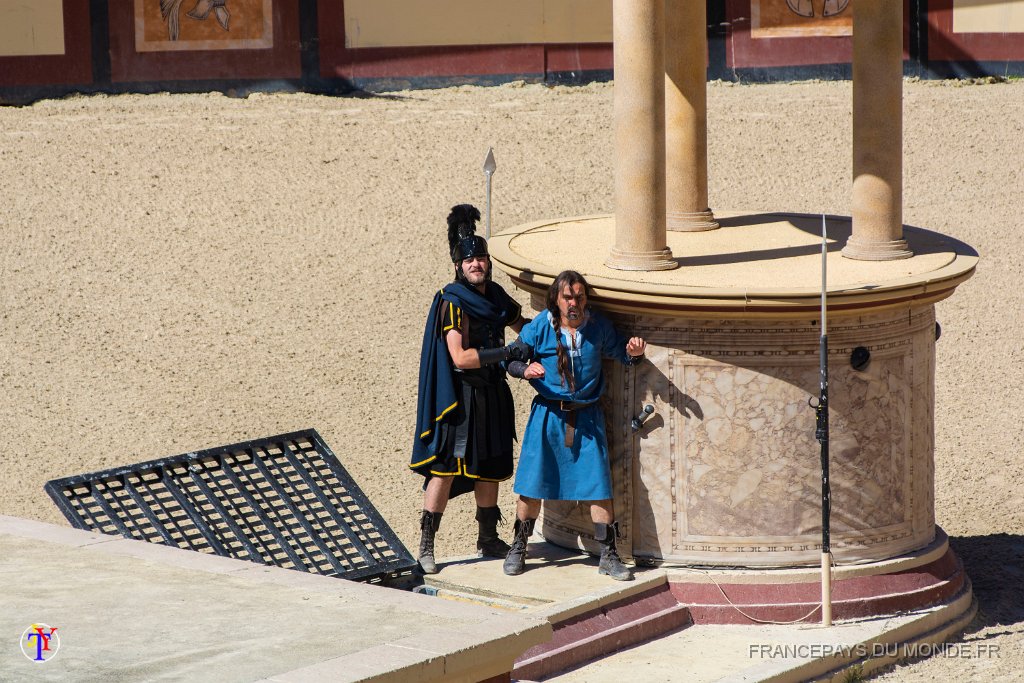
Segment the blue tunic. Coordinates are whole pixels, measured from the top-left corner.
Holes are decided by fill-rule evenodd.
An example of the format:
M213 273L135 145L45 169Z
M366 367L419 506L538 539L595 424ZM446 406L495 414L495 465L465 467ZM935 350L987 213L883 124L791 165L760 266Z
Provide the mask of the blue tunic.
M594 311L588 311L586 320L576 331L575 350L566 328L555 331L550 313L538 315L520 333L519 339L533 347L535 360L541 363L545 371L544 378L529 380L541 398L592 404L575 411L575 434L572 447L565 446L565 412L537 399L533 403L524 435L513 489L516 494L538 499L591 501L610 499L612 495L604 415L598 403L605 386L601 358L617 359L627 365L633 362L626 352L626 338L617 333L610 321ZM570 356L576 391L570 392L567 382L563 384L557 366L557 337L560 333Z

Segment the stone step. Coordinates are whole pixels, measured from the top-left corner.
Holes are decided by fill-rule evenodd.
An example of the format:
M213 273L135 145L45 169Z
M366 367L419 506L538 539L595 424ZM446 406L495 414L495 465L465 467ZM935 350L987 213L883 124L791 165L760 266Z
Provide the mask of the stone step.
M549 614L553 629L551 641L533 647L518 658L512 673L514 678L529 680L542 678L588 662L624 648L643 643L693 624L688 608L678 602L667 585L663 584L607 605L599 604L582 612L578 608Z

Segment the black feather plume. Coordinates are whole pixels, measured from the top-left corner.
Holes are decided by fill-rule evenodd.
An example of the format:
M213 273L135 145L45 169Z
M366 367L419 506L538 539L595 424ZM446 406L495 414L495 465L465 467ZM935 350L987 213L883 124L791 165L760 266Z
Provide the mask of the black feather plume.
M447 219L448 229L449 251L453 253L460 240L475 234L476 230L476 222L480 220L481 214L477 208L469 204L461 204L453 207Z

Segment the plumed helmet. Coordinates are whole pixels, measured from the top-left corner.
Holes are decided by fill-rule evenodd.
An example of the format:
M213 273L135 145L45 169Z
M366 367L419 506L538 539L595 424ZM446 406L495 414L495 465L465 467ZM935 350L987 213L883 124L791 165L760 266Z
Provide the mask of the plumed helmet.
M447 219L449 244L452 261L457 264L465 259L477 256L489 256L486 239L475 234L477 221L480 220L481 214L477 208L469 204L461 204L453 207Z

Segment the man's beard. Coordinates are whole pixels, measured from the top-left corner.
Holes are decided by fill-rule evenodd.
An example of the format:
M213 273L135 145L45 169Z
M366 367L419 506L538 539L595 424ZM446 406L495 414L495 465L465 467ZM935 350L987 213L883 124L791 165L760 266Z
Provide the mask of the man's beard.
M479 285L486 282L487 276L486 270L477 272L470 271L464 272L464 276L469 283L473 285Z
M580 312L578 308L569 308L566 315L567 319L572 320L577 320L580 316Z

